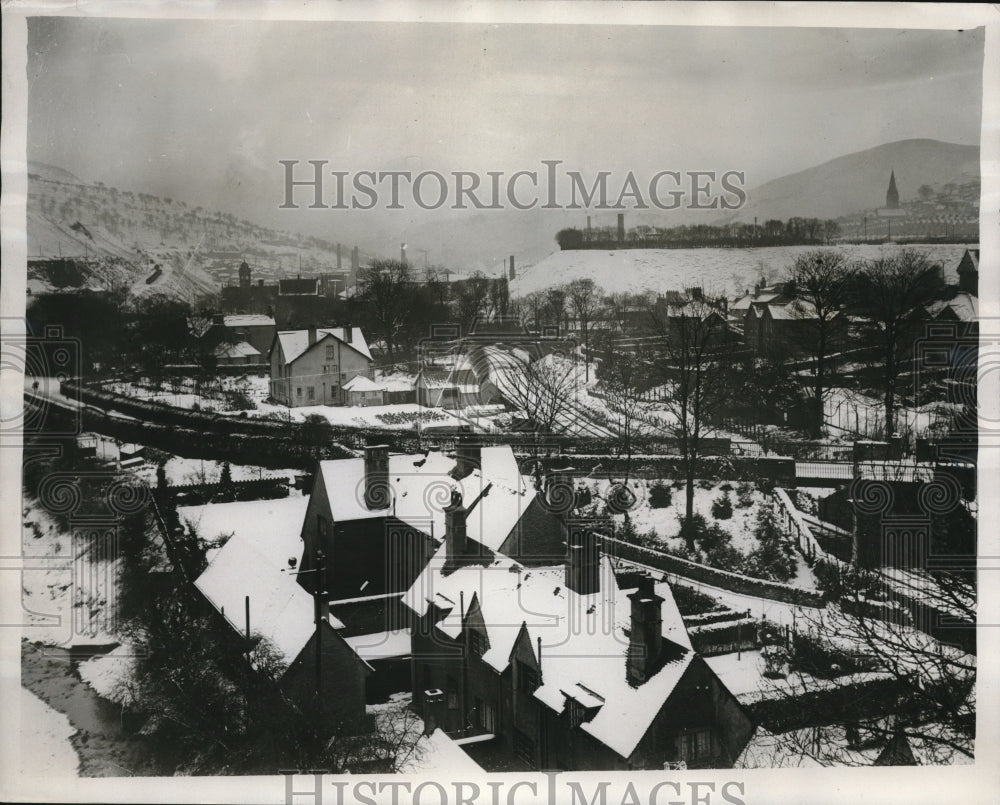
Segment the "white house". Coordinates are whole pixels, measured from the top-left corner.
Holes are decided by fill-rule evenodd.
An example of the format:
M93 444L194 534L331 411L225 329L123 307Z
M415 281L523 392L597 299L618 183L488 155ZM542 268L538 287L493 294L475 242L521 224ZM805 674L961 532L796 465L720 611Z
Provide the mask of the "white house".
M371 379L373 359L360 327L346 327L281 331L276 333L269 352L271 397L280 403L293 407L316 405L341 405L345 403L344 385L354 378L361 376Z

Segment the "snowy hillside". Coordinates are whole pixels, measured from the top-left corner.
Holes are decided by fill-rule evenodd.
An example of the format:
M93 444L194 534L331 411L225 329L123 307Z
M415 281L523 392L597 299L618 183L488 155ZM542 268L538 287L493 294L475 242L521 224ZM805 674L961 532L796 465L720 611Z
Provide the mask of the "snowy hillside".
M273 281L281 276L337 270L337 244L256 225L231 214L188 205L183 201L83 182L69 172L52 166L30 163L27 214L28 255L30 260L73 258L86 276L73 285L94 288L128 288L130 295L164 293L190 300L205 294L217 293L223 284L235 280L240 262L245 259L252 265L255 279ZM52 287L52 280L39 265L29 275L38 291ZM350 248L345 244L341 252L341 266L350 269ZM161 270L151 282L147 282L159 264Z

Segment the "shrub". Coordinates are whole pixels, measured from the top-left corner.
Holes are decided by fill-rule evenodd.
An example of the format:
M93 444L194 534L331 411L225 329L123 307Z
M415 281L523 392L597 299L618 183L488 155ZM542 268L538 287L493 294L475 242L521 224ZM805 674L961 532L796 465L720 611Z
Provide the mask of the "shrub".
M697 481L697 484L701 489L708 490L712 489L714 485L711 479L704 478Z
M754 484L747 482L740 482L736 489L737 497L737 506L740 508L749 508L753 503Z
M733 509L732 498L728 490L712 502L712 516L717 519L721 520L730 519L733 514Z
M683 615L694 615L721 609L722 605L713 597L685 585L671 585L671 590L679 611Z
M667 486L661 479L650 487L649 498L650 507L656 509L669 507L672 502L672 492L671 487Z
M764 507L758 514L754 533L760 544L746 556L743 565L743 572L754 577L783 582L790 580L796 573L796 564L792 547L786 542L774 519L773 511Z

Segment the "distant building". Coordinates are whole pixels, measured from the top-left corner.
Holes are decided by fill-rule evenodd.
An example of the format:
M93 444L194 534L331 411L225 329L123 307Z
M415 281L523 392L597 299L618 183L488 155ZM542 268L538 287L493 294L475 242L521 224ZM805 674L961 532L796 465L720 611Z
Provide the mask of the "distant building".
M342 388L351 379L361 376L371 379L373 360L363 334L359 328L347 325L339 328L309 328L276 333L269 351L271 397L279 403L292 407L315 405L344 405L345 398Z
M269 316L261 314L225 314L217 313L210 317L191 318L188 322L189 331L196 340L201 354L214 354L221 363L264 363L276 330L275 321ZM228 349L242 344L245 346L236 349ZM249 356L254 360L246 360Z
M439 407L449 409L464 408L473 405L490 403L495 397L491 383L484 389L472 363L462 354L452 366L443 366L425 365L418 374L415 383L418 404L428 407Z
M895 210L899 209L899 194L896 185L894 171L891 172L889 185L887 190L885 208L891 210Z
M977 248L973 249L966 249L959 263L957 270L959 278L959 290L973 295L978 297L978 271L980 250Z
M344 384L343 389L345 406L363 406L384 405L385 386L372 380L364 375L358 375Z

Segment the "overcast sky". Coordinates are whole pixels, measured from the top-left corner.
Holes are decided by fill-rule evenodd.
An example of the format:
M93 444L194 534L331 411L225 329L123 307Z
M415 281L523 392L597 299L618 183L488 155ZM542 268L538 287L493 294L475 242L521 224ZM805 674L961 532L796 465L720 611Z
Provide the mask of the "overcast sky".
M273 214L282 194L280 159L326 159L345 170L514 170L535 168L541 158L562 159L568 168L586 170L745 170L748 188L847 153L901 139L923 137L967 144L979 144L983 31L942 31L341 23L160 21L38 18L29 21L29 159L64 167L82 178L240 212L258 219Z

